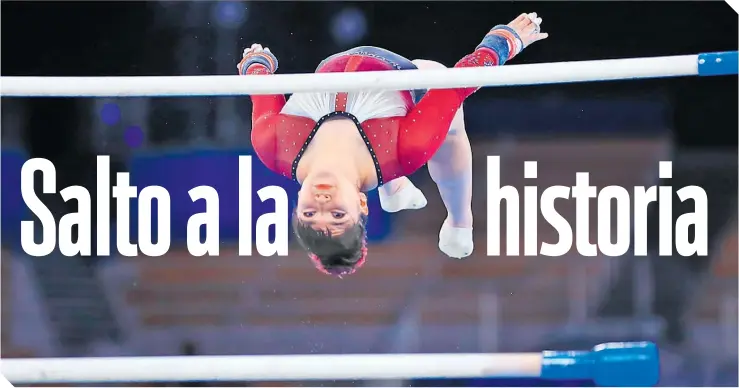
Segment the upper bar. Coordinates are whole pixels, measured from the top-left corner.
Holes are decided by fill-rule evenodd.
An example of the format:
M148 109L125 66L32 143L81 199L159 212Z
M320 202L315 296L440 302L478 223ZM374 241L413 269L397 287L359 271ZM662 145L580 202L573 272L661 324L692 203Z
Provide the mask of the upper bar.
M304 92L348 92L362 90L399 90L470 87L481 86L485 87L548 84L687 76L737 74L736 66L723 65L716 67L715 60L709 65L710 59L715 57L726 58L723 63L736 62L737 52L727 52L677 56L531 64L496 67L464 68L447 69L307 74L287 74L244 76L179 76L165 77L153 76L131 77L0 77L0 92L3 97L131 97L220 96L299 93ZM702 57L704 64L698 65Z

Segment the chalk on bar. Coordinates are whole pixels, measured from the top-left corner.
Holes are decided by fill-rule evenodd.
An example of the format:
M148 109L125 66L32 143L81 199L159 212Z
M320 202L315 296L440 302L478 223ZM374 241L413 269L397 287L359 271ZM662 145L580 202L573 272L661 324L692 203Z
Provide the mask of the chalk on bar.
M634 387L639 386L656 386L659 381L659 356L657 346L650 342L617 343L608 343L595 346L592 351L547 351L543 352L541 375L543 379L593 380L597 385L602 386Z

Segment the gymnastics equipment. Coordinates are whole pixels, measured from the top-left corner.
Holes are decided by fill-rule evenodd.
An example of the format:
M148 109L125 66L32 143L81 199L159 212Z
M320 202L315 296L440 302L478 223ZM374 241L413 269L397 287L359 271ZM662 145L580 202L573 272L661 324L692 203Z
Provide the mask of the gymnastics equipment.
M396 70L390 71L306 74L287 74L239 76L176 76L168 77L156 76L124 77L0 77L0 92L3 97L130 97L138 96L161 97L190 96L216 96L278 94L309 92L348 92L362 90L405 90L420 89L528 85L689 76L708 76L737 74L737 51L690 55L533 64L486 67L421 70Z
M592 380L600 386L655 386L659 379L659 354L655 344L648 342L600 344L589 351L546 351L539 353L443 354L392 354L290 355L206 356L83 358L3 359L0 364L1 373L13 384L86 383L188 381L266 381L392 379L449 378L513 378L530 377L555 380Z

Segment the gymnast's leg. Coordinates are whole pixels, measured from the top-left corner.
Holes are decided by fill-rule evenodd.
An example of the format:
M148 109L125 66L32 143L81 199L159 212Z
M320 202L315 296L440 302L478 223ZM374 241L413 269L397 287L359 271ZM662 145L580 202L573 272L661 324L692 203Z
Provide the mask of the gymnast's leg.
M452 258L461 258L471 255L473 248L472 228L473 220L471 207L472 193L472 152L465 128L463 108L459 108L453 120L443 144L428 163L428 169L431 177L437 185L439 191L448 213L447 217L442 226L439 237L439 249ZM434 69L445 68L445 66L437 62L425 60L414 60L413 63L420 69Z

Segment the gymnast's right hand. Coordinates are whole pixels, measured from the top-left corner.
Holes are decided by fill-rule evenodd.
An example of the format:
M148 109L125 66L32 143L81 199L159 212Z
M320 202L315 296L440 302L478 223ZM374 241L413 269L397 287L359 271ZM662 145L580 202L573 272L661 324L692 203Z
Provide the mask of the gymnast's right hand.
M542 18L535 12L531 13L523 13L506 26L510 28L516 33L524 47L525 47L537 41L545 39L548 37L548 33L542 33L541 28Z
M275 73L278 68L278 61L275 55L267 48L255 43L251 47L244 50L242 59L237 66L240 75L259 73L263 73L255 71L250 72L249 69L253 67L259 66L259 68L265 69L270 73Z
M476 49L483 47L494 51L502 58L499 58L499 65L503 64L517 55L527 46L537 41L548 38L548 34L541 32L540 26L542 22L542 18L535 13L523 13L507 25L498 25L492 28L477 47Z

